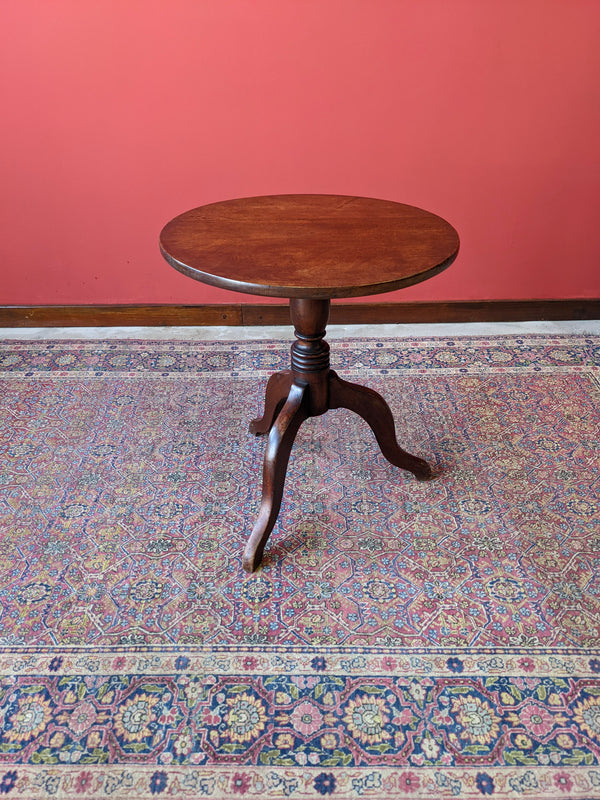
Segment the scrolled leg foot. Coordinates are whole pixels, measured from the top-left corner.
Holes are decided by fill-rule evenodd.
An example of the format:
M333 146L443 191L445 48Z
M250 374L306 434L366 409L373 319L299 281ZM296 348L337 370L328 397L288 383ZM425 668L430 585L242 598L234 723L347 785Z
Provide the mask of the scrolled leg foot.
M302 423L308 416L305 399L307 386L292 384L286 401L278 415L270 431L264 460L262 497L257 520L247 542L243 557L243 569L247 572L252 572L260 565L265 545L274 526L280 509L288 461L296 434Z
M356 413L364 419L371 428L380 447L382 453L389 462L398 467L409 471L422 481L432 477L432 470L428 463L422 459L407 452L400 447L396 438L394 419L390 409L383 397L373 390L367 387L345 381L338 376L335 372L331 371L329 381L329 408L346 408Z

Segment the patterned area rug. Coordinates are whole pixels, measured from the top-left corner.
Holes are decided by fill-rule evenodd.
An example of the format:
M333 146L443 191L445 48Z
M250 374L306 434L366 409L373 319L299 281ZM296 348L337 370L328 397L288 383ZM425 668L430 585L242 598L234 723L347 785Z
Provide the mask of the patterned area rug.
M394 412L400 444L434 465L436 478L423 483L385 462L363 420L342 409L304 423L292 452L281 513L258 573L242 572L241 551L258 509L264 439L248 435L248 420L260 414L266 376L288 366L289 342L5 342L0 345L0 717L0 795L24 798L323 798L600 798L600 529L598 451L600 337L578 336L509 337L334 342L333 365L343 377L370 385L384 395Z

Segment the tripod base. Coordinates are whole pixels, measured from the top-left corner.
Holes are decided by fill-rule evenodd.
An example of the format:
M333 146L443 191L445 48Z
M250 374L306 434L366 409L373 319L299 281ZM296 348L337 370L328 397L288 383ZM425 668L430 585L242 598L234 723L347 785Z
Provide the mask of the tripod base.
M281 504L287 466L295 437L301 425L308 417L320 415L331 409L346 408L360 415L372 429L384 457L393 465L407 470L423 481L433 475L427 462L403 450L397 442L393 416L384 398L373 390L341 379L329 366L329 347L324 340L325 328L329 313L329 300L294 299L289 302L297 340L292 346L292 369L271 375L267 385L263 417L250 422L250 432L257 435L269 433L264 461L262 496L258 517L246 545L243 558L243 569L252 573L261 563L264 548L277 519Z

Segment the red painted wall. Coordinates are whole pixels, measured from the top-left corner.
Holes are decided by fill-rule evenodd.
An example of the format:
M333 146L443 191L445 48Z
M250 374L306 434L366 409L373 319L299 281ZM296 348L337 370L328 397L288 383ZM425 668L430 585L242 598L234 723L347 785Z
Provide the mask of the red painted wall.
M376 196L422 206L449 219L461 233L462 251L453 268L429 282L379 299L426 300L586 297L600 296L600 55L600 2L594 0L102 0L3 0L0 11L1 148L1 304L234 302L242 297L193 282L170 269L158 254L157 237L164 222L189 207L237 196L285 192L328 192Z

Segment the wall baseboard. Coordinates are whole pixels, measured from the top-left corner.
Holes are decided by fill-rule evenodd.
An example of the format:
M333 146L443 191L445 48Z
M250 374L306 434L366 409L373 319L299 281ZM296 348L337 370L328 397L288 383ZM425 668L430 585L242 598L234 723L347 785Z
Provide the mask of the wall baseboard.
M254 304L210 304L193 306L177 305L77 305L0 306L0 327L51 327L160 326L277 325L290 323L288 305ZM330 324L432 323L453 322L538 321L579 320L600 319L600 299L459 301L451 302L379 303L331 303Z

